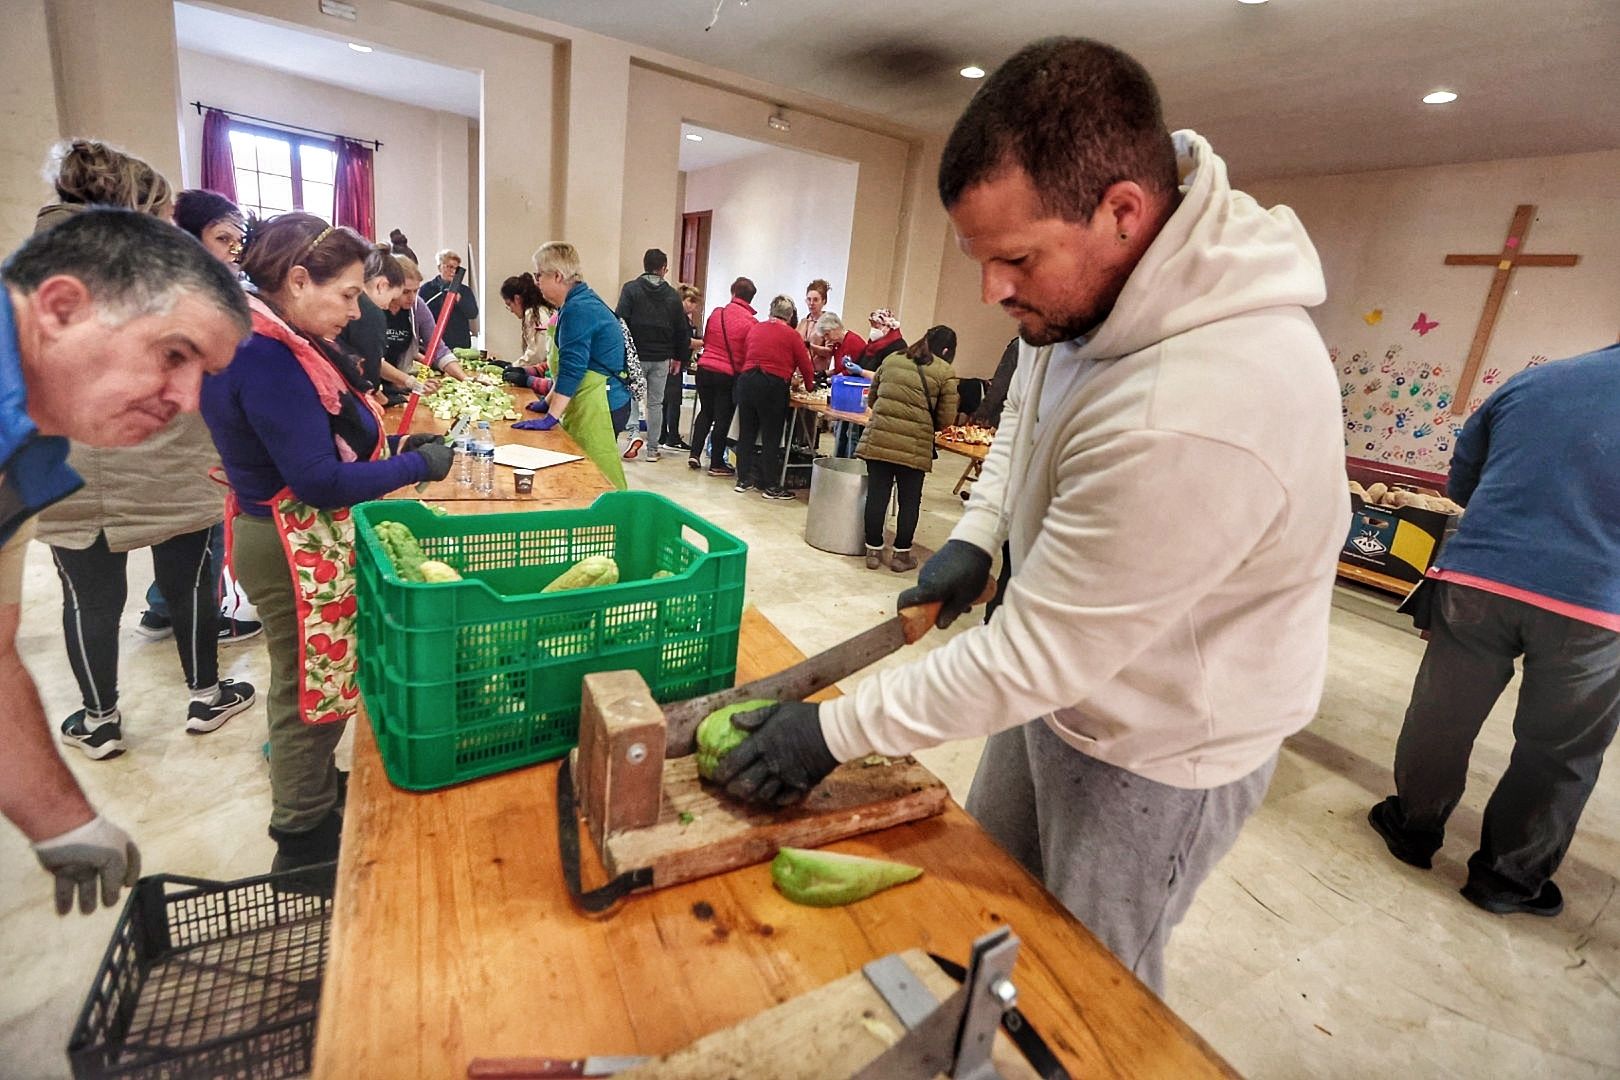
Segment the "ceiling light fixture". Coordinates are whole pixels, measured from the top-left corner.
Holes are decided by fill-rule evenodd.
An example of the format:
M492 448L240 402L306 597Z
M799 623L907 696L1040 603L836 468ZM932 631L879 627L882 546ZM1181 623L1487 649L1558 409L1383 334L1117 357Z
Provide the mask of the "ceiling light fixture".
M348 42L348 48L358 53L368 54L373 52L373 47L355 42Z
M1446 104L1455 101L1458 97L1457 93L1447 90L1437 90L1425 95L1422 99L1423 103L1433 105Z
M780 106L772 115L768 117L767 124L771 129L785 133L790 131L791 123Z
M1239 0L1239 3L1247 5L1257 5L1267 3L1269 0Z
M702 142L704 137L699 134L690 132L685 134L684 137L687 141L698 142Z
M984 77L986 73L985 69L977 65L970 65L960 69L960 75L965 78L970 79L979 79Z

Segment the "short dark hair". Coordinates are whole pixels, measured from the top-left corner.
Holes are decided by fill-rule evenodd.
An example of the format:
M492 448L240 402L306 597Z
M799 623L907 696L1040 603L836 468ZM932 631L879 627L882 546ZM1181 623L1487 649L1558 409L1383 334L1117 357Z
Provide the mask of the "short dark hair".
M300 212L287 212L250 225L241 265L242 272L263 292L275 293L281 290L291 269L298 265L305 267L314 283L325 284L356 263L363 264L373 246L348 227L332 227L316 215Z
M649 274L656 273L668 267L668 257L662 250L654 248L645 250L643 261L644 272Z
M544 300L533 273L524 272L519 275L510 276L502 282L499 292L504 302L519 298L523 311L530 311L544 306Z
M1091 39L1054 37L1026 46L985 81L955 125L943 152L938 178L939 196L947 209L955 205L967 189L1015 166L1028 174L1046 212L1068 221L1088 221L1109 186L1128 180L1162 196L1174 196L1179 183L1174 147L1164 122L1158 93L1146 68L1122 50Z
M746 303L751 303L757 293L757 288L751 280L745 277L737 277L729 288L731 296L741 299Z
M0 280L24 293L32 293L47 279L62 274L81 281L99 306L128 318L167 312L181 294L193 294L231 318L245 337L251 327L245 294L231 271L203 247L196 238L149 214L113 208L90 208L31 238L0 265Z
M209 226L220 220L228 220L241 229L245 224L244 214L233 201L215 192L203 189L186 189L177 194L174 203L174 224L199 239Z

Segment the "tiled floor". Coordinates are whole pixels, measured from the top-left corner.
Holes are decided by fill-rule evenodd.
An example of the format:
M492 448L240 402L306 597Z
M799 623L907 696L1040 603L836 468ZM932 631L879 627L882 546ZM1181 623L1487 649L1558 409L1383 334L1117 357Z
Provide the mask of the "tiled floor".
M1513 688L1492 716L1473 759L1472 780L1443 855L1429 874L1394 863L1363 821L1366 808L1389 790L1389 758L1422 644L1380 602L1342 591L1333 618L1333 655L1319 719L1288 743L1267 801L1200 895L1169 948L1169 1002L1241 1072L1256 1077L1595 1077L1620 1075L1620 904L1613 903L1620 864L1620 798L1613 773L1599 784L1559 878L1569 906L1557 920L1489 917L1456 896L1485 797L1508 757ZM174 648L125 633L122 684L129 753L99 764L73 754L72 765L100 806L138 837L149 869L225 879L260 872L270 861L262 705L203 738L183 734L184 693ZM914 576L864 570L860 559L826 555L803 544L806 503L771 503L688 469L677 455L626 467L634 486L663 491L749 541L749 598L807 652L824 647L892 612L895 592ZM15 830L0 828L0 1076L65 1076L62 1048L116 917L111 911L59 920L50 907L48 883ZM78 706L58 624L60 593L45 550L36 545L30 557L21 646L54 721ZM954 458L942 458L926 490L919 543L930 548L943 541L959 511L950 487L960 469ZM962 799L979 753L976 743L921 754ZM222 654L225 674L264 685L266 666L258 645L248 642ZM131 559L131 626L150 567L140 554Z

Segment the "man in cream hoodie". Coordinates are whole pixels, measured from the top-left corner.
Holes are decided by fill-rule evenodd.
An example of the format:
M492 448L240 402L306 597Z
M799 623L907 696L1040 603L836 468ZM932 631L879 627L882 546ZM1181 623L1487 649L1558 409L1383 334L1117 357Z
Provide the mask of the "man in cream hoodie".
M795 702L737 718L753 735L726 759L721 777L735 797L782 803L798 798L837 763L875 752L894 755L956 739L990 735L967 809L1153 989L1163 991L1163 944L1266 791L1282 740L1313 718L1324 681L1333 568L1349 524L1338 393L1327 353L1305 309L1325 297L1318 256L1291 210L1265 208L1229 186L1224 163L1194 132L1166 133L1151 78L1130 56L1091 40L1051 39L1025 48L984 84L955 128L942 159L939 189L963 250L981 265L984 296L1018 319L1023 351L994 443L964 518L900 603L943 600L942 626L967 609L988 578L993 553L1009 540L1012 572L1004 602L991 619L913 663L867 677L847 697L818 706Z

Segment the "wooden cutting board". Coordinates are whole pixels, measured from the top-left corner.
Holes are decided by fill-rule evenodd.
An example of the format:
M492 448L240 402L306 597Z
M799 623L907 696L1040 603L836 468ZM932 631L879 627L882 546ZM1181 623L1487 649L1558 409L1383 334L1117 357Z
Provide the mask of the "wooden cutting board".
M847 1077L862 1069L902 1037L905 1028L863 973L856 971L810 992L776 1006L733 1027L710 1034L683 1049L616 1075L619 1080L712 1080L717 1077L783 1080L824 1080L829 1077ZM941 1001L956 991L958 984L943 973L921 950L911 949L898 954L921 982ZM998 1029L991 1057L1004 1080L1038 1080L1038 1075L1003 1032Z
M879 766L854 761L836 769L796 807L774 810L751 807L734 802L699 780L694 755L664 761L661 804L656 824L609 834L603 845L603 860L610 876L642 868L652 868L652 888L673 885L771 859L781 846L812 847L942 813L949 797L944 783L911 757L893 759Z

